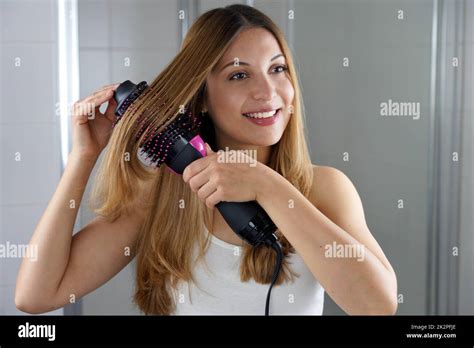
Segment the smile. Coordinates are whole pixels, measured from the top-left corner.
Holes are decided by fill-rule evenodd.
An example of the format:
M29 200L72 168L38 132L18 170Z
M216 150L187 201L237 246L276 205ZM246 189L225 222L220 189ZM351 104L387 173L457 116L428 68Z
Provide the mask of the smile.
M250 118L261 119L273 117L280 109L276 109L268 112L266 112L248 113L243 115Z
M252 113L253 114L243 114L244 117L251 122L259 126L267 126L275 124L279 119L281 115L281 109L277 109L269 112L257 113L256 115Z

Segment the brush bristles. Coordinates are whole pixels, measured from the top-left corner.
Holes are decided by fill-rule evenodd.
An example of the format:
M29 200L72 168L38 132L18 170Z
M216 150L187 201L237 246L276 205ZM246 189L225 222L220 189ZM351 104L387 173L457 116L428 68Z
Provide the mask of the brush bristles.
M173 148L174 143L183 137L187 142L198 133L201 124L201 120L194 116L191 112L187 112L187 113L180 115L160 132L151 132L146 138L144 144L140 146L138 156L139 158L145 165L150 166L159 167L171 157L175 155Z
M134 127L135 131L138 128L135 139L137 143L143 136L137 155L141 162L148 166L160 167L165 162L172 156L176 155L173 150L173 146L179 139L183 138L187 141L191 140L199 131L201 123L201 119L193 115L190 110L178 115L169 116L160 126L156 126L156 118L148 117L143 116L148 112L148 107L145 112L140 114L137 118ZM128 95L117 111L117 115L112 128L117 124L130 106L148 87L147 83L144 81L137 85L135 90ZM167 102L163 102L159 108L162 108ZM134 111L128 116L133 117ZM172 118L176 118L173 121L169 122ZM157 131L162 127L162 131Z

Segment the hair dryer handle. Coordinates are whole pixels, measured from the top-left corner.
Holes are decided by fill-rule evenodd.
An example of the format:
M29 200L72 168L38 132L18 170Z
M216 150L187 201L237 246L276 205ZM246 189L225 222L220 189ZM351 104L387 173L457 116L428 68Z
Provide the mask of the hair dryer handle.
M216 206L219 211L225 220L236 234L251 245L256 246L266 241L276 241L277 237L274 234L277 228L271 219L262 207L255 201L251 201L247 202L219 202Z
M261 206L255 201L247 202L219 202L216 207L233 231L241 238L253 246L257 246L264 242L276 241L277 237L273 234L277 228L271 219ZM182 150L167 163L168 168L176 174L182 174L187 166L195 160L206 156L206 152L205 143L199 135L197 135L188 142L184 138L179 141L183 142Z

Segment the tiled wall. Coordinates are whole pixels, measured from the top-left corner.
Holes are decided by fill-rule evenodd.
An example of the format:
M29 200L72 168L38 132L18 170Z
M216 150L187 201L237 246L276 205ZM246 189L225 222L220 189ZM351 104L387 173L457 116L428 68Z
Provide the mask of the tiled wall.
M409 1L326 1L296 0L295 5L294 45L299 63L313 163L331 166L342 170L353 182L361 197L368 226L394 268L398 277L398 293L404 296L398 308L398 314L424 314L427 289L426 277L427 239L427 199L429 100L431 46L432 4L431 0ZM420 102L420 120L404 117L380 117L380 104L389 100L403 102ZM325 305L325 314L343 313L328 296ZM404 11L404 20L397 19L399 9ZM349 58L349 66L343 67L343 57ZM398 200L403 200L403 209L399 209Z
M56 69L57 65L56 50L57 45L55 0L24 1L1 0L0 5L0 33L1 37L0 70L0 114L1 144L0 155L1 171L0 244L8 245L28 244L35 227L58 183L61 173L59 134L59 119L55 112L57 89ZM14 304L14 293L17 273L21 262L21 257L0 258L0 314L26 314L17 310ZM64 310L60 309L47 314L62 314Z

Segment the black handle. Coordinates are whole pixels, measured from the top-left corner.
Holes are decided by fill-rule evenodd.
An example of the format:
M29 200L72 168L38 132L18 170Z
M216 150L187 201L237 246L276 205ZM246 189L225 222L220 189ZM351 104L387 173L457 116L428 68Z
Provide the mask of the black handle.
M219 202L216 207L234 232L242 239L255 247L264 242L268 243L277 240L275 233L277 228L271 219L262 207L255 201L247 202ZM191 143L187 143L184 147L182 147L178 154L165 163L176 173L181 175L184 170L189 164L198 159L204 157Z

